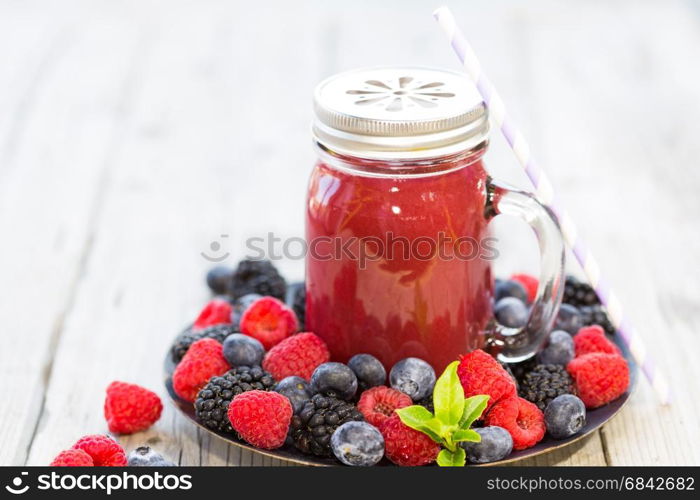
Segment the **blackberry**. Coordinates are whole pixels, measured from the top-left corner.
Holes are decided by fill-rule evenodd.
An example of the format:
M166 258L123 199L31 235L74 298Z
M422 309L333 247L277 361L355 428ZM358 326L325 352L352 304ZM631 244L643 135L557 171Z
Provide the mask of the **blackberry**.
M504 367L516 381L517 384L522 380L526 373L534 369L537 364L535 356L523 361L515 363L510 363L504 364Z
M572 380L564 367L559 365L541 364L525 374L520 383L519 395L538 406L543 411L550 402L560 395L573 393L573 387Z
M317 393L303 406L299 413L293 416L290 428L290 436L295 447L304 453L323 457L332 456L331 443L331 437L337 427L347 422L364 420L362 415L353 404L333 397L325 397Z
M582 282L572 276L566 276L565 287L562 301L577 307L600 304L600 301L597 295L593 289L588 283Z
M247 259L240 262L237 268L233 273L228 292L234 300L247 294L256 293L265 296L272 296L284 302L286 291L286 282L274 266L269 260L251 260Z
M231 325L222 324L213 326L200 330L194 331L191 326L185 329L178 337L171 348L171 355L174 362L179 363L191 345L198 340L205 338L212 338L218 342L222 343L227 336L235 332Z
M594 305L580 307L579 310L581 314L582 320L584 326L595 325L601 326L608 335L614 335L616 331L607 314L602 305L598 304Z
M230 370L223 375L212 377L206 385L199 392L194 404L196 416L201 423L206 427L213 430L228 433L234 433L227 415L228 407L232 399L236 396L247 391L256 390L271 391L277 383L271 375L258 366L251 367L241 366Z

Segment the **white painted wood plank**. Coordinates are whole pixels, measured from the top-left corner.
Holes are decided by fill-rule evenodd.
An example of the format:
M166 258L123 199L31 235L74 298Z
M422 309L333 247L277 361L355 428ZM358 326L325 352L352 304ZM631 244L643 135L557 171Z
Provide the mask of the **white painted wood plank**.
M3 424L0 428L0 464L24 464L42 405L47 373L51 365L54 346L63 326L63 314L70 306L93 229L93 212L98 209L101 182L108 168L115 137L120 125L120 114L116 112L124 96L132 47L126 42L111 38L108 26L101 33L72 27L54 8L48 8L40 15L26 17L27 11L13 3L4 5L0 21L0 53L9 66L0 69L0 92L6 113L2 113L0 151L0 274L4 286L0 292L0 318L5 346L0 352L0 381L3 396L0 400ZM98 41L110 56L90 50L90 44ZM81 75L85 85L76 85L76 73Z
M531 62L532 70L540 75L532 96L543 125L537 143L574 216L606 275L616 288L631 320L636 324L649 350L675 386L681 388L671 408L662 408L643 379L628 408L603 431L605 449L612 465L661 464L700 464L700 452L689 443L700 442L700 427L691 424L700 409L697 399L689 396L699 389L700 369L694 360L697 350L700 295L698 267L693 264L700 242L697 236L698 189L700 176L692 164L700 152L694 133L700 114L700 67L689 62L700 57L699 12L690 10L687 3L641 3L629 4L597 4L576 13L555 2L527 12L536 28L530 42L539 57Z
M207 299L203 277L210 264L199 255L221 234L261 234L260 218L251 217L251 210L269 210L273 229L302 224L301 213L257 201L261 178L251 174L279 170L268 190L273 193L294 183L295 171L284 168L294 164L306 172L312 157L305 147L292 154L273 149L288 132L289 123L272 120L284 99L276 93L279 84L270 78L259 80L241 78L239 71L255 71L253 56L237 52L253 35L254 25L244 16L221 18L210 10L197 13L175 9L168 15L149 18L145 30L155 34L137 78L139 83L124 140L126 145L114 159L115 167L104 195L104 210L94 238L94 247L57 352L40 429L33 444L29 464L42 464L85 432L105 432L105 423L100 411L106 385L114 378L140 383L163 394L161 362L174 336L197 312ZM272 461L227 446L194 428L167 403L163 418L153 430L120 439L128 450L157 436L157 447L184 465L264 465ZM255 113L268 115L259 144L250 144ZM291 117L302 116L299 135L306 139L308 105L305 101ZM89 363L76 363L87 352L91 353ZM79 387L74 384L78 377L88 381ZM230 249L239 258L243 249Z

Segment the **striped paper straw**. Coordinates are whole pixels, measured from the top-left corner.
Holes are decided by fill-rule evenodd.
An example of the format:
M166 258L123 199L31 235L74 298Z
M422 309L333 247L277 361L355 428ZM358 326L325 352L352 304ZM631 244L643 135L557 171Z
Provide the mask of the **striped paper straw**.
M578 234L574 222L556 197L552 184L532 155L527 142L512 118L507 112L503 101L494 87L482 70L481 65L469 43L459 29L449 8L443 6L432 13L446 34L464 69L476 86L489 110L492 121L501 131L534 187L536 196L557 215L565 241L572 250L576 258L607 311L610 319L664 405L670 401L670 389L665 377L658 369L638 333L632 326L624 315L622 306L616 295L602 276L597 262Z

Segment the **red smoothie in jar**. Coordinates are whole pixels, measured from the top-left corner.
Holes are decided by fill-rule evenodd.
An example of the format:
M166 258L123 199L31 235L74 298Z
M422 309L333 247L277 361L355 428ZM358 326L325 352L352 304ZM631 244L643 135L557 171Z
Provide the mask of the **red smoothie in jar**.
M440 162L440 167L427 174L381 175L382 165L374 163L373 174L360 174L319 162L311 177L307 203L306 242L316 242L307 271L307 329L321 335L329 345L333 359L344 362L359 351L373 354L388 367L406 357L416 357L427 360L439 372L457 356L480 346L480 334L491 316L492 280L489 263L481 258L479 244L487 235L487 223L483 215L486 198L486 175L479 152ZM333 250L345 246L356 259L347 255L332 255ZM329 261L317 260L331 254Z

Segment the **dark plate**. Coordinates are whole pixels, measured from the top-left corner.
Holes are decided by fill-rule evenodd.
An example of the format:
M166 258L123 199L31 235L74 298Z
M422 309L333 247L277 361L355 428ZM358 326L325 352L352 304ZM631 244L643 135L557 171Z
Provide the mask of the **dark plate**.
M605 406L587 412L587 422L581 432L574 436L563 440L555 440L547 436L539 443L533 447L526 450L513 452L506 459L486 465L503 465L550 452L570 445L582 439L598 429L618 413L628 400L637 382L638 372L637 365L632 358L628 350L620 341L617 335L615 339L630 367L630 385L628 389L621 397ZM330 458L324 459L303 454L294 448L287 446L274 450L261 450L248 444L234 436L213 431L201 425L196 419L193 405L179 398L173 390L171 377L175 366L168 351L165 361L165 383L169 396L182 414L205 432L209 433L235 446L263 455L304 465L317 466L324 466L341 465L338 461ZM379 465L392 465L385 458Z

